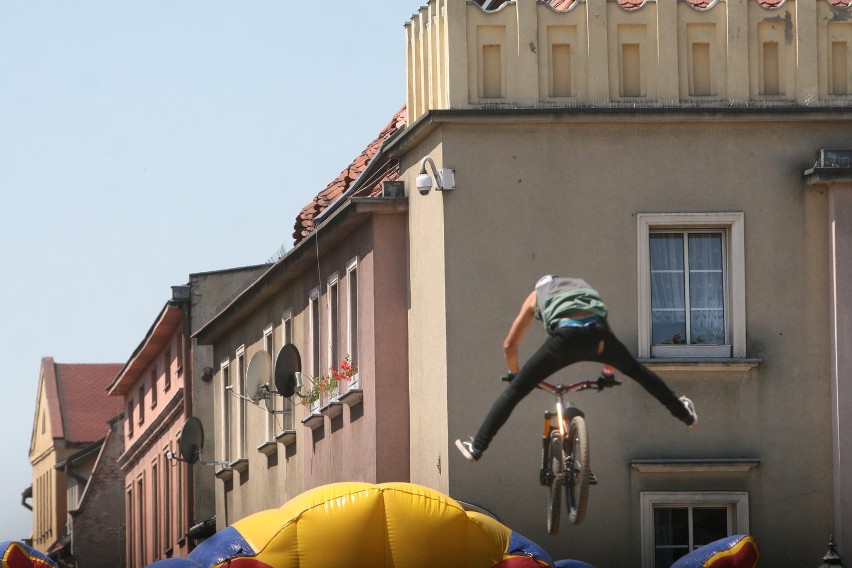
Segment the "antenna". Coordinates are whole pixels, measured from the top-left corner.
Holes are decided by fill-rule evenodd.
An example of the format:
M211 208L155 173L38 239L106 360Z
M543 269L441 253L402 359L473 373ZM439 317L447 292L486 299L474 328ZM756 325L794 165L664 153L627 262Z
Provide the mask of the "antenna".
M252 356L249 363L246 375L246 385L248 397L252 402L256 403L267 397L270 391L271 369L272 362L269 354L265 351L259 351Z
M301 358L298 349L292 344L285 344L279 351L276 357L274 371L274 381L277 393L288 398L292 396L301 390Z
M179 455L175 455L173 451L169 450L165 452L166 459L170 461L180 461L192 464L199 462L205 465L224 465L229 462L207 462L199 461L203 450L204 436L203 427L201 422L198 418L193 416L187 419L182 428L181 434L178 443Z

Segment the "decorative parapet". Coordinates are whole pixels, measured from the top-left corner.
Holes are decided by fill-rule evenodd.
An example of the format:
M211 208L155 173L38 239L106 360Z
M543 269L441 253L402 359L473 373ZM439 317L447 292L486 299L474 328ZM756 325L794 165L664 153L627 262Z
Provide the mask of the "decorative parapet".
M645 106L653 107L806 106L844 106L852 104L852 0L512 0L497 2L486 0L429 0L406 25L407 49L407 103L409 124L432 109Z

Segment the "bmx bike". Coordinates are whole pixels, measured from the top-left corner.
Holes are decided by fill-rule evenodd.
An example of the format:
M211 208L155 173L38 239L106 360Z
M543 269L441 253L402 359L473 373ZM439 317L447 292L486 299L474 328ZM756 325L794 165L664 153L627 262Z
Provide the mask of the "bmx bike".
M586 512L589 486L597 484L596 475L590 470L588 433L583 411L564 399L565 393L593 389L598 391L621 384L610 368L605 367L599 379L582 381L567 385L542 382L536 388L550 392L555 398L555 409L545 411L542 439L542 458L539 478L542 486L548 487L547 515L547 529L550 536L558 533L561 514L561 496L564 487L568 519L571 524L582 523ZM510 377L503 377L503 381L508 381Z

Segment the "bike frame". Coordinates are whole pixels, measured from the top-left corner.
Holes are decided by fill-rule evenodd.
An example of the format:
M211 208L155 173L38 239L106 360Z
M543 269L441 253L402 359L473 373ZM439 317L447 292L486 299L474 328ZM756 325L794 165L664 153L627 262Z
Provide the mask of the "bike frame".
M566 436L568 432L568 428L565 419L565 405L563 399L565 392L575 392L590 389L599 389L598 382L589 380L566 385L559 384L554 385L545 381L540 382L537 388L548 391L556 397L556 402L555 406L560 434ZM545 413L546 420L544 436L549 436L551 429L550 419L553 414L549 412Z

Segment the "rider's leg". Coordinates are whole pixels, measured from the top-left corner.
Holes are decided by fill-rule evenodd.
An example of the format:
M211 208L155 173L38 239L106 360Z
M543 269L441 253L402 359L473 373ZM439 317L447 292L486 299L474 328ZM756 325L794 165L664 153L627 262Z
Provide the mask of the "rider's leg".
M633 356L615 335L610 331L606 331L599 344L596 360L612 366L619 370L622 374L626 375L637 381L643 388L661 403L677 418L689 425L695 420L677 396L659 376L637 360Z
M573 330L551 334L545 342L521 368L519 372L495 402L482 424L474 439L473 446L480 453L487 449L492 439L508 419L516 405L536 387L538 383L562 368L579 360L581 356L576 339L582 334Z

